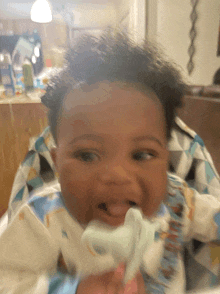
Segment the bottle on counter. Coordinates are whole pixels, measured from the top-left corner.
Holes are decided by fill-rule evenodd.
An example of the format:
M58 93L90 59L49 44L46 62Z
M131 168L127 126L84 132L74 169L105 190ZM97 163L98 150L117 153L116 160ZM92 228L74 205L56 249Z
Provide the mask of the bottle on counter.
M4 50L1 54L0 52L0 68L2 80L2 83L5 89L5 92L7 96L14 96L15 94L15 80L12 68L11 56L9 52L5 51Z
M22 66L24 62L24 58L22 54L17 50L14 49L13 53L12 54L12 60L13 70L15 75L16 85L15 83L16 94L17 92L17 91L21 93L24 92L25 88L24 86L23 71Z
M22 67L23 75L25 90L27 92L32 91L34 90L33 75L33 70L31 62L26 58L24 62Z

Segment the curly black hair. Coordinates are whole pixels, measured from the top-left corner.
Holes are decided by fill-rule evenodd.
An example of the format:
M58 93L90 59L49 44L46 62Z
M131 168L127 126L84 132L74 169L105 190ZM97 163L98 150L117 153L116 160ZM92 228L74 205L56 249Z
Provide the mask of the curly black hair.
M48 117L49 123L53 136L56 142L56 130L59 118L61 113L63 102L68 93L84 84L90 85L98 82L105 81L114 82L118 81L132 83L136 83L155 92L161 103L164 109L166 121L167 137L169 141L171 134L171 130L175 121L176 109L182 106L182 98L187 89L186 85L183 81L179 70L170 62L163 58L157 47L146 41L142 45L138 45L129 38L126 34L120 32L114 33L109 31L103 33L99 38L87 35L83 37L74 48L68 50L66 57L66 64L62 72L54 76L47 87L45 95L41 99L43 104L49 108Z

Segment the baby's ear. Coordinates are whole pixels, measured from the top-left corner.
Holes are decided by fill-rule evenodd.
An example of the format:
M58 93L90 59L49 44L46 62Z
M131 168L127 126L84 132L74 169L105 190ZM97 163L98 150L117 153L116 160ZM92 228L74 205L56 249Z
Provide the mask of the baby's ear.
M51 149L50 152L52 159L55 165L56 168L57 153L57 148L55 147Z

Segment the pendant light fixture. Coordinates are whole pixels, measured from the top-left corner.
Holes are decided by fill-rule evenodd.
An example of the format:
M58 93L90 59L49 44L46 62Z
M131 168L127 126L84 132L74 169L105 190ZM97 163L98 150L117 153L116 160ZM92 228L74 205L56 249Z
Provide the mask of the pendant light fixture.
M46 0L36 0L33 5L31 9L31 20L38 23L48 23L52 21L52 14L51 7L50 3Z

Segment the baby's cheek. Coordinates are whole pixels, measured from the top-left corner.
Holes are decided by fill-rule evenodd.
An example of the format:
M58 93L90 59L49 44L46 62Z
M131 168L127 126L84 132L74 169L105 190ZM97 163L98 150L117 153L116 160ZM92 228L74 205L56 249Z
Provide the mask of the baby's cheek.
M143 212L148 218L157 212L160 205L162 203L166 196L167 190L167 175L166 170L160 169L155 170L155 174L152 170L151 173L150 177L148 177L148 181L145 181L145 187L143 203L143 209L142 207Z

